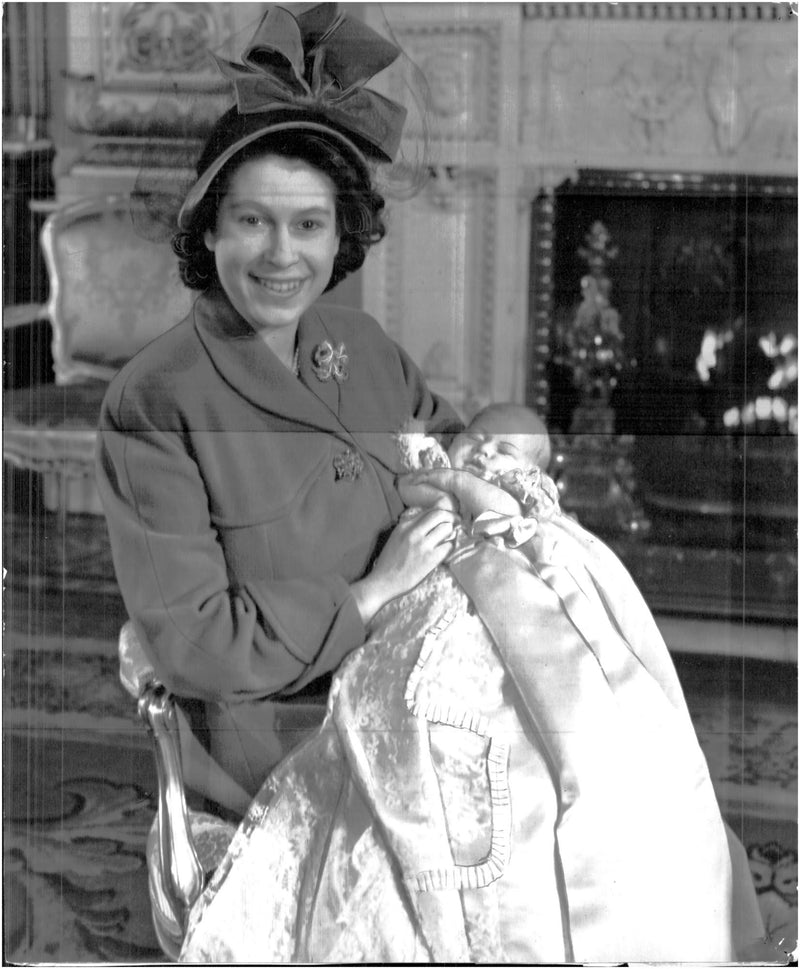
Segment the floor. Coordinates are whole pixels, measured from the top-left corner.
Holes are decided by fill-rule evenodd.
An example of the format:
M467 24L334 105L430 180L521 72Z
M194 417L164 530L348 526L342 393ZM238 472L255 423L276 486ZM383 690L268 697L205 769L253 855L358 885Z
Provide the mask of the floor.
M154 772L147 738L117 680L116 636L126 614L116 592L97 522L77 522L68 540L54 537L55 521L44 518L34 534L17 522L6 522L5 561L11 565L5 595L3 753L4 835L4 954L11 962L100 963L143 963L161 961L149 915L143 845L154 816ZM679 654L676 661L698 735L706 753L726 818L746 845L768 932L776 943L797 938L797 673L786 665ZM64 569L71 545L79 550L81 567Z

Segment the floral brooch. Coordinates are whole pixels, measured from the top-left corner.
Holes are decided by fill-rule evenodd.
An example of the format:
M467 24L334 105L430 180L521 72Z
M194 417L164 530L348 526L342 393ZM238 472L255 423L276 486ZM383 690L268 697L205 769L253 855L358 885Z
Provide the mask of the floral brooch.
M357 480L360 476L363 470L364 466L363 460L358 452L350 448L346 448L345 450L335 456L333 460L334 473L336 481L342 480L351 481Z
M340 343L336 348L329 341L325 341L316 346L312 352L311 360L313 373L322 382L327 382L332 378L337 382L342 382L347 380L349 376L348 366L349 358L344 343Z

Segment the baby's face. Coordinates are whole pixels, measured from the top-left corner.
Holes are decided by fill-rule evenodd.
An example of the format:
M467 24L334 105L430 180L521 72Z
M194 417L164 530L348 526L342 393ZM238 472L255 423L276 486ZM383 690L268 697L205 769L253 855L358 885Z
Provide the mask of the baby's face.
M479 421L475 421L462 433L455 438L449 450L450 461L453 467L470 471L485 479L516 469L530 470L537 462L532 449L535 444L535 437L531 435L507 433L491 430Z

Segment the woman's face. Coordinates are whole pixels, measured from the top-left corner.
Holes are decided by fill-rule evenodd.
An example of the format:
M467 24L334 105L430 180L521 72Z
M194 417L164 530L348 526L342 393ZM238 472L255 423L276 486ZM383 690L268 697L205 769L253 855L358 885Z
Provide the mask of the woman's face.
M276 331L295 326L303 313L314 303L327 287L339 246L339 235L337 230L335 186L328 176L301 160L270 154L244 162L233 174L218 210L216 228L205 233L205 245L213 252L220 282L235 308L245 320L266 338Z

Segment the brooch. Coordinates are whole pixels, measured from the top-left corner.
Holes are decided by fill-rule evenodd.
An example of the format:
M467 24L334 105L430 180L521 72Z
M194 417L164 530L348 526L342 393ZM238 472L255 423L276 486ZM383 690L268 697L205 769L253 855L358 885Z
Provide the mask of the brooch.
M334 457L333 464L335 475L335 480L356 480L360 475L364 466L363 461L359 453L349 448Z
M348 379L348 355L344 343L340 343L336 348L328 340L316 346L312 352L312 368L315 375L321 382L326 382L332 378L339 383Z

